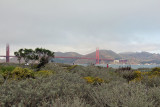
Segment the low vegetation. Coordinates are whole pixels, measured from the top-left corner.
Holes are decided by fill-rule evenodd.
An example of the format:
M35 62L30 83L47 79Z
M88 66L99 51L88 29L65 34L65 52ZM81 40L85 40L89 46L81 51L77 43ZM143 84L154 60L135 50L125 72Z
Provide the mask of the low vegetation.
M160 68L156 68L147 70L142 69L134 70L126 68L122 69L115 69L103 67L89 66L85 67L77 65L70 65L53 63L49 63L37 71L36 69L36 65L26 66L22 64L0 64L0 107L61 107L156 107L160 106Z

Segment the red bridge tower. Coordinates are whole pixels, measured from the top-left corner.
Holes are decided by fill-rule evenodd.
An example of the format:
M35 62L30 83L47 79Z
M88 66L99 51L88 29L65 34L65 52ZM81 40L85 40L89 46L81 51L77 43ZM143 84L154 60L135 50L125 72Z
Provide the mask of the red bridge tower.
M97 48L96 51L96 64L99 64L99 48Z
M6 63L9 63L10 62L9 58L10 60L9 56L10 58L10 51L9 44L7 44L6 47Z

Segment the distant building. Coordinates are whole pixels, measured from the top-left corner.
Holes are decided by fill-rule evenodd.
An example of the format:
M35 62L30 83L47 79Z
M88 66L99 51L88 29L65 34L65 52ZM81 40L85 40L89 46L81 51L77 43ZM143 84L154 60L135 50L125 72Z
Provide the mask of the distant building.
M123 59L119 60L119 63L124 64L128 63L127 62L127 60L126 59Z
M114 60L114 64L119 64L119 60Z

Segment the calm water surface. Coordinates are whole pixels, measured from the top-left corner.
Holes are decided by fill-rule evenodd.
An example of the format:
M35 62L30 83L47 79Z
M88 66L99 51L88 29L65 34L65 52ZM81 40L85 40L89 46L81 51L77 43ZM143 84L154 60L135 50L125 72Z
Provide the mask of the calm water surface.
M149 68L160 67L160 65L126 65L128 64L124 65L121 65L109 64L109 67L116 68L123 67L127 67L128 66L132 68L132 69L145 68ZM94 66L98 66L107 67L107 64L97 64ZM88 64L78 64L84 66L88 66Z

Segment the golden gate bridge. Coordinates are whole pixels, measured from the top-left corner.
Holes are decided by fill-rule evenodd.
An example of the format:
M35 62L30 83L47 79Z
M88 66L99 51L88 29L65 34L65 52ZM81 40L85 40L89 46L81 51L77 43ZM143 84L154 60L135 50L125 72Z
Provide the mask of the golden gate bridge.
M103 60L104 61L114 61L114 59L104 58L99 58L99 48L96 48L96 57L94 58L80 57L71 57L57 56L53 57L56 58L62 58L75 59L82 59L95 60L96 61L96 65L97 64L101 63L99 62ZM9 63L10 62L10 58L13 57L17 57L15 56L10 55L10 47L8 43L6 46L6 55L0 55L0 57L2 57L6 58L6 63ZM126 60L119 60L123 63L126 63L128 61Z

